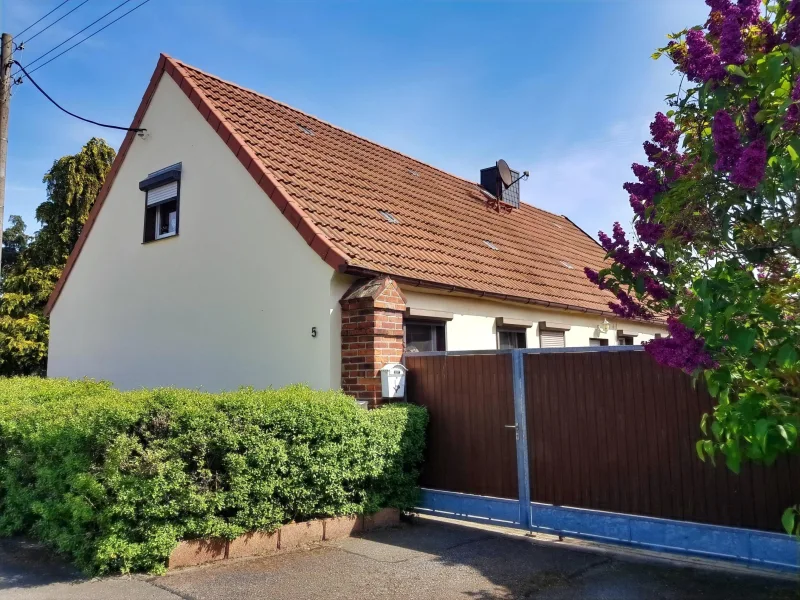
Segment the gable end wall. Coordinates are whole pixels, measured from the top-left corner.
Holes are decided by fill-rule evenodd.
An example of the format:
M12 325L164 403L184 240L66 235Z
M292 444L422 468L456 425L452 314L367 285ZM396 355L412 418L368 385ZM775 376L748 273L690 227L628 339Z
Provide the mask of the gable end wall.
M141 125L149 131L148 139L134 139L101 210L52 312L48 376L106 378L122 389L170 385L214 390L233 389L245 384L262 387L302 382L317 388L340 387L340 299L351 281L328 266L297 232L169 76L161 79ZM180 203L180 236L142 245L144 197L137 183L154 171L177 162L183 162Z

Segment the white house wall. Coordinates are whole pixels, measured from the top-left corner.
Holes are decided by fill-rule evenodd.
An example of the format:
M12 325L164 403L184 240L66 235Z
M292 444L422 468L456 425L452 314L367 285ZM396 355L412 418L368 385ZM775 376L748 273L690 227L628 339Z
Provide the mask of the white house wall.
M527 330L527 347L532 348L540 347L539 321L553 321L570 325L570 329L565 332L565 343L567 347L588 346L590 338L608 339L608 345L617 345L618 329L632 329L639 333L634 339L635 344L652 339L656 333L665 334L665 328L658 325L626 322L609 318L610 326L608 332L604 333L597 327L604 321L602 316L543 309L530 305L502 302L443 293L432 293L413 287L403 287L407 307L419 309L441 311L453 314L453 319L446 324L447 350L484 350L497 348L496 318L501 317L526 320L535 324Z
M135 139L58 300L52 311L48 375L52 377L87 377L109 380L122 389L150 386L200 387L214 391L249 385L261 388L303 382L318 388L340 387L340 322L338 301L350 282L336 274L302 239L170 78L162 77L142 124L148 131L149 139ZM181 161L183 165L178 236L142 245L145 194L137 186L149 173Z

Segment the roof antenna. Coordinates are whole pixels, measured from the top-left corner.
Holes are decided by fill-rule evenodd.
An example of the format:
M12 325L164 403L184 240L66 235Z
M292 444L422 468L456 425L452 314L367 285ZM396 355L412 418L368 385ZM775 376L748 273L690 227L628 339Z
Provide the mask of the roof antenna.
M487 207L495 210L498 212L510 212L513 206L503 201L503 192L523 179L527 180L530 172L526 171L515 179L510 168L505 160L501 159L496 162L496 199L487 201Z

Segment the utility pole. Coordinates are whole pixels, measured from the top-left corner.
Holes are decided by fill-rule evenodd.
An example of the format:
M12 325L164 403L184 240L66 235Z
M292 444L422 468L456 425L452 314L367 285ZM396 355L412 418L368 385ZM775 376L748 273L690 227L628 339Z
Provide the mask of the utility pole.
M5 201L8 137L11 79L11 67L13 44L12 34L2 33L2 50L0 54L0 179L0 249L2 249L2 237L4 224L4 207ZM2 266L2 257L0 253L0 269Z

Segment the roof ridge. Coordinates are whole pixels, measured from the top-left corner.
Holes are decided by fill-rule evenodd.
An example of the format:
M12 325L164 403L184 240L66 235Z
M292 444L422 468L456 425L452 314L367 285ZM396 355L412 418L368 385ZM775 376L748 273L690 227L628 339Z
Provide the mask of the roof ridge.
M276 99L266 94L221 77L178 59L164 54L167 58L175 62L184 68L190 69L203 75L239 89L246 92L251 93L283 107L293 112L314 120L327 126L357 138L367 143L381 148L423 166L430 168L450 177L454 178L478 188L482 189L479 183L449 172L441 168L428 163L361 135L327 121L321 118ZM543 209L521 199L520 208L524 205L526 209L532 209L550 215L568 220L565 216Z

